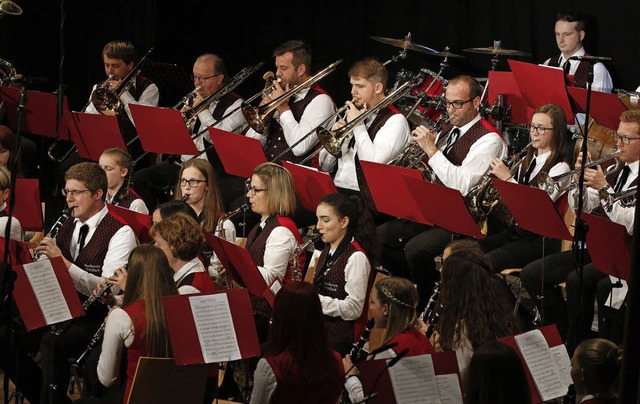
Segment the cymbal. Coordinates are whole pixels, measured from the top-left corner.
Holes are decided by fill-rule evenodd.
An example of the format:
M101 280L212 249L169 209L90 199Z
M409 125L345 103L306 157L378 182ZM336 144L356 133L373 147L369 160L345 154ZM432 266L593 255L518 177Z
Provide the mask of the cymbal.
M411 34L409 34L403 39L398 39L382 37L374 36L369 37L376 41L387 44L392 45L404 49L412 50L417 52L429 54L434 54L439 52L431 48L415 43L411 41Z
M501 41L494 41L493 47L481 48L467 48L462 50L464 51L474 53L488 54L510 56L530 56L530 54L521 51L515 50L505 49L501 47Z
M446 47L445 50L444 50L440 52L436 52L433 56L447 57L452 58L466 58L466 56L462 55L456 54L450 51L448 47Z

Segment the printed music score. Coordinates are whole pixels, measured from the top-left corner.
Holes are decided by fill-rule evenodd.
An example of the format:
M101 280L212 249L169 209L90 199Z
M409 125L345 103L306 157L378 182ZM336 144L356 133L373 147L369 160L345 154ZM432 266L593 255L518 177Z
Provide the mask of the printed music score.
M414 403L418 402L435 403L440 402L433 362L431 355L422 355L402 358L397 364L389 369L389 374L395 397L397 403Z
M72 319L71 313L66 301L50 260L44 260L23 265L24 270L41 310L46 323L48 325Z
M463 402L462 393L460 386L460 381L457 374L444 374L440 375L436 375L437 386L440 400L439 402L442 404L455 404Z
M226 294L207 294L209 295L191 296L189 299L197 333L205 363L211 363L238 360L242 358L231 314L229 302Z
M567 377L568 375L570 380L570 363L567 368L567 361L570 361L566 349L562 344L554 347L554 352L552 352L544 336L540 330L533 330L515 337L515 340L530 372L542 401L550 400L565 395L569 386ZM567 358L558 361L558 357L563 357Z

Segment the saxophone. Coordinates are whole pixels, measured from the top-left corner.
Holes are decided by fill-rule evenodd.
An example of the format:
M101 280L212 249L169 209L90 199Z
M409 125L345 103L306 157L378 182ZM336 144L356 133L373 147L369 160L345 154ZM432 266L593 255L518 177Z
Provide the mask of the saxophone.
M291 281L302 281L303 277L302 268L300 268L300 261L299 263L300 254L310 245L314 243L321 237L321 234L316 234L306 241L300 244L296 247L291 255L291 259L290 259L292 270Z
M218 219L216 230L216 234L221 238L226 240L226 231L224 228L224 222L234 216L249 209L251 205L249 204L245 204L232 211L226 213ZM225 289L230 290L234 288L229 277L226 272L219 276L221 281L224 286L225 284Z

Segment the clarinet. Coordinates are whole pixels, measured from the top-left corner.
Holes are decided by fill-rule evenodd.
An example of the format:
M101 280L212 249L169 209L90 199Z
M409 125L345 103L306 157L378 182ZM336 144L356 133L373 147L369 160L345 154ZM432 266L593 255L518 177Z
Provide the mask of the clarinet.
M362 333L358 342L353 344L353 346L349 354L353 363L356 363L366 357L367 352L363 349L365 344L369 339L372 329L375 323L375 319L372 317L367 321L366 326Z
M432 292L425 308L418 318L423 321L427 321L424 319L429 319L433 316L435 308L436 302L439 292L439 282L435 282Z
M113 284L109 283L107 283L103 285L99 291L92 295L88 297L82 305L82 309L86 310L97 300L102 297L102 295L108 291L112 288Z
M81 354L72 364L73 368L78 368L82 366L84 362L90 353L97 345L102 339L104 335L106 321L104 321L91 339L84 351Z
M55 238L59 230L70 215L72 208L65 208L62 212L61 216L58 218L49 231L44 237ZM33 260L36 261L41 257L42 253L41 251L36 251L34 254Z

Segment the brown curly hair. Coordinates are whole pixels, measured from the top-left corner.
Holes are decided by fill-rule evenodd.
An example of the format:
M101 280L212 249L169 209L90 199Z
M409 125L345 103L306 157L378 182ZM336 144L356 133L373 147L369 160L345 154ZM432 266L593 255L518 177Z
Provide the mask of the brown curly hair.
M191 217L182 212L178 212L165 218L151 227L150 234L153 238L159 236L167 242L174 256L184 261L189 261L197 257L203 246L206 240L203 232L199 224Z

